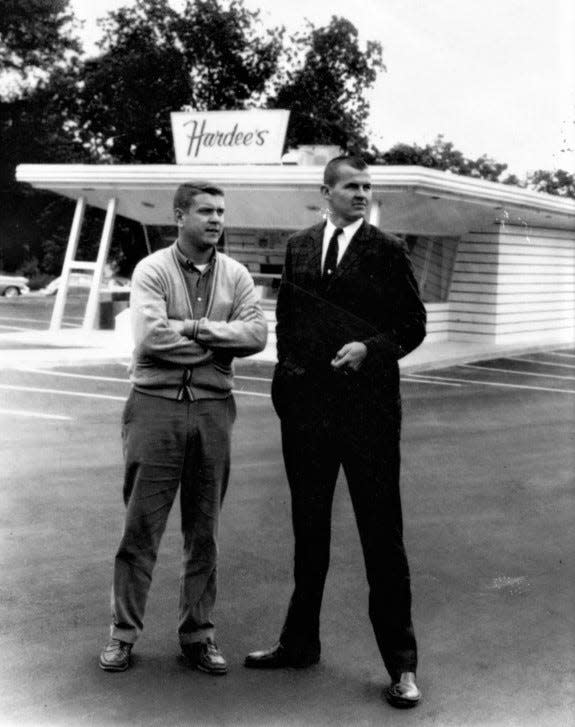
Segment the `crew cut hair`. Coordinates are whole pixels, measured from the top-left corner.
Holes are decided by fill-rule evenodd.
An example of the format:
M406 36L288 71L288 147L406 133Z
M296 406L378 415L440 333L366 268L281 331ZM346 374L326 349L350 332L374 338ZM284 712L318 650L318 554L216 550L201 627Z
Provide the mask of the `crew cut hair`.
M358 156L347 155L343 155L331 159L327 164L324 170L323 183L331 188L336 184L339 178L339 171L342 165L350 166L359 171L363 171L368 168L368 166L364 159Z
M173 206L174 210L179 209L183 211L187 211L191 205L195 197L201 194L209 194L215 196L224 196L223 190L216 185L208 181L201 181L192 181L181 184L176 191L173 201Z

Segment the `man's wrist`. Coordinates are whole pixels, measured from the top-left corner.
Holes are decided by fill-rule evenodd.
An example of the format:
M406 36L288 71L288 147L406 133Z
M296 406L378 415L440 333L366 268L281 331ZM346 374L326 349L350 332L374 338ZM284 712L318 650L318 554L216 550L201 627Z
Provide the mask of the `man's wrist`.
M191 319L187 319L183 321L183 326L182 335L192 340L195 340L197 336L199 324L199 320Z

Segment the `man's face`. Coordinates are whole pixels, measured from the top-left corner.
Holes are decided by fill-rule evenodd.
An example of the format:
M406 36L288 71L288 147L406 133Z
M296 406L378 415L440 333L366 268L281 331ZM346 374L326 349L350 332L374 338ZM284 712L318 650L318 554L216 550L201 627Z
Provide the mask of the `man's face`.
M224 218L225 204L223 196L201 193L194 198L188 210L176 209L175 214L181 240L191 245L200 251L216 245L224 229Z
M370 173L366 170L360 171L347 164L343 164L339 168L338 181L332 186L322 185L321 192L328 204L332 213L332 221L338 226L350 224L365 216L372 198L372 189Z

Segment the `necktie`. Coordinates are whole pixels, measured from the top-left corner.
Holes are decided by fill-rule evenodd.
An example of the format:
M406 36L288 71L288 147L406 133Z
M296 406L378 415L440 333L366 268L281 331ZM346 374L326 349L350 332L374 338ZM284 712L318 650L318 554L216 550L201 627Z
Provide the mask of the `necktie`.
M324 264L323 279L328 280L335 270L337 266L338 258L338 240L339 236L342 232L342 228L336 228L330 240L327 251Z

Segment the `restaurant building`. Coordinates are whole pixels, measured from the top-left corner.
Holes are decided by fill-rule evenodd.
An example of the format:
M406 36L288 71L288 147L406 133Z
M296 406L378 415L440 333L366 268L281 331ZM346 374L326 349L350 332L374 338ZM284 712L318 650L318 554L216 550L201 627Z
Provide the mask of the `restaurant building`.
M514 187L419 167L372 166L373 198L369 220L383 230L405 238L429 316L428 343L441 340L504 343L544 342L554 344L571 344L575 337L575 201ZM320 191L322 166L313 164L296 165L245 165L190 167L182 165L21 165L16 172L19 181L78 200L71 232L67 263L72 261L86 203L107 211L98 260L105 262L117 213L146 225L173 225L172 200L177 185L192 178L209 179L224 188L227 206L224 251L246 264L268 305L272 307L287 240L292 232L321 221L324 212ZM96 324L97 294L85 321L88 328Z

